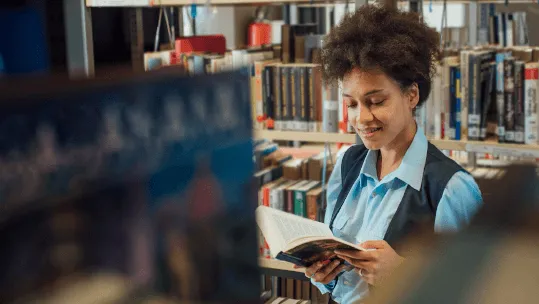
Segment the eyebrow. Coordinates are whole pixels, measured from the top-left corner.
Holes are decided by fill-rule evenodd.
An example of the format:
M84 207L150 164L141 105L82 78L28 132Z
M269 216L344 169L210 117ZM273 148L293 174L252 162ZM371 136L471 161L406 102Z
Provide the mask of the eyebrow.
M366 97L367 97L367 96L375 94L383 91L383 89L377 89L369 91L362 96ZM351 95L344 93L343 92L343 96L351 98L354 98Z

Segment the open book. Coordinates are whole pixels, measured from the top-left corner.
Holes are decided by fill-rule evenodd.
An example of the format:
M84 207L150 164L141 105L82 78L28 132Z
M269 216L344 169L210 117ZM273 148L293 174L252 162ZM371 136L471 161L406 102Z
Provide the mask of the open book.
M340 249L367 250L356 245L334 237L328 225L289 213L265 206L258 206L256 212L256 217L258 225L270 248L270 253L273 258L289 262L302 267L307 267L318 261L331 260L337 258L333 250Z

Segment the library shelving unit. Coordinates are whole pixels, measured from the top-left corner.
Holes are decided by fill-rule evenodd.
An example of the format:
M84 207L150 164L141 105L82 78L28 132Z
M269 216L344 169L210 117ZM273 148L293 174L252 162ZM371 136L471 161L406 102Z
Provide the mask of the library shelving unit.
M471 152L495 154L496 155L505 155L519 157L532 157L539 158L539 145L513 144L490 141L449 140L431 139L430 142L442 150L447 150ZM277 131L266 130L255 130L254 133L255 138L261 138L273 140L298 141L305 142L327 142L332 143L355 144L358 137L354 134L311 132Z
M307 4L345 2L332 0L208 0L68 0L64 0L64 9L66 16L66 22L67 65L72 76L90 76L94 75L93 40L91 10L95 8L116 7L124 7L130 10L130 17L131 53L134 67L140 66L144 50L141 40L143 36L141 7L177 7L194 5L204 5L208 2L212 5L246 5L269 4ZM504 144L493 142L442 140L430 140L438 149L471 152L478 152L503 155L532 157L539 158L539 145L528 145ZM257 138L262 138L274 140L298 141L307 142L356 144L357 140L356 134L318 133L260 130L255 130L253 135ZM479 5L487 3L506 3L506 0L477 0L473 1L449 0L448 2L468 3L469 14L468 35L470 45L476 45L478 36L477 15ZM259 263L265 273L302 279L306 279L301 271L292 267L289 263L274 260L260 259ZM511 3L536 3L536 0L512 0ZM387 5L396 6L397 0L381 0ZM368 0L355 0L356 7L366 4ZM409 0L410 4L414 3L417 7L424 2L416 0Z

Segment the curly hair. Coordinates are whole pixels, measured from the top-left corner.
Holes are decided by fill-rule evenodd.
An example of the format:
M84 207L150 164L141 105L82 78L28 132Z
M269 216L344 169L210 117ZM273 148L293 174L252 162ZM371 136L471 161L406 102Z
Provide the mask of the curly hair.
M385 6L364 5L352 14L348 14L325 38L320 57L324 78L327 83L340 80L354 68L365 70L378 70L383 72L398 83L403 91L414 83L418 84L419 92L419 101L418 106L422 105L429 95L431 87L431 79L435 71L435 60L440 56L439 34L428 26L416 13L399 11Z

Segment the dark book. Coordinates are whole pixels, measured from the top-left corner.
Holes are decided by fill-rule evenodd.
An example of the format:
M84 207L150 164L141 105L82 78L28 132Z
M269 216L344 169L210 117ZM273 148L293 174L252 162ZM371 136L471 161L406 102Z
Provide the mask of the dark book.
M525 113L524 110L524 73L525 65L524 61L515 61L515 75L514 79L515 85L515 96L514 100L515 104L514 106L515 116L515 143L524 144Z
M448 138L451 140L456 140L457 109L457 92L461 89L457 86L459 85L459 80L457 80L457 74L459 73L459 69L458 65L453 65L449 67L449 123Z
M290 74L290 90L291 88L290 97L290 104L291 112L289 124L289 130L295 131L299 131L298 123L299 119L300 107L300 71L298 67L294 66L289 66Z
M469 58L469 71L468 69L469 76L469 101L468 124L468 140L480 140L480 132L481 110L480 104L481 84L481 57L480 53L476 52L471 52Z
M505 137L505 141L510 143L515 141L515 100L515 83L514 78L515 74L514 67L515 62L514 58L510 57L505 57L504 60L504 110L505 108L504 117Z
M338 259L334 251L338 249L355 250L368 250L356 245L345 241L334 236L326 224L264 206L259 206L256 210L257 223L269 246L272 257L281 260L303 267L308 267L317 261L332 260ZM347 270L351 270L351 265ZM347 264L345 261L340 262Z
M487 114L491 104L491 89L492 83L491 72L492 64L495 60L495 52L488 51L482 54L481 59L480 76L481 74L480 98L481 102L480 103L480 122L479 126L480 130L480 139L485 141L487 130Z
M20 82L0 81L0 122L0 194L1 198L0 231L0 296L2 303L53 303L52 294L62 298L79 289L78 297L97 304L105 293L120 303L132 303L147 297L159 302L181 301L189 302L250 303L258 301L260 296L260 276L257 263L255 218L254 213L256 197L252 184L252 142L248 80L248 74L243 71L186 79L174 69L157 73L147 73L135 77L122 75L121 79L64 80L24 79Z
M266 129L274 129L274 122L275 118L274 111L274 83L273 85L274 77L273 72L274 70L272 66L265 66L263 72L262 76L263 106L264 117Z
M291 79L292 69L288 66L281 66L280 69L281 69L282 97L282 130L291 130L290 124L292 117L292 104Z
M506 54L504 53L496 53L496 96L497 128L498 142L505 142L505 101L504 86L505 88L504 73L504 61Z
M276 130L282 130L283 117L282 114L282 92L281 73L281 69L279 65L272 65L273 73L273 91L274 111L274 115L275 119L274 128Z
M299 70L299 101L296 102L298 106L297 124L298 130L303 132L307 132L309 128L309 88L308 67L301 66L296 68Z

